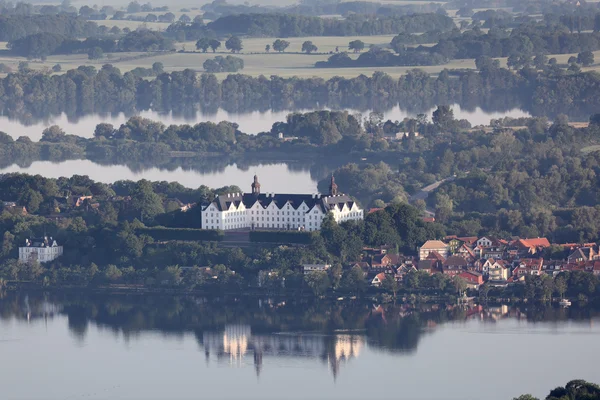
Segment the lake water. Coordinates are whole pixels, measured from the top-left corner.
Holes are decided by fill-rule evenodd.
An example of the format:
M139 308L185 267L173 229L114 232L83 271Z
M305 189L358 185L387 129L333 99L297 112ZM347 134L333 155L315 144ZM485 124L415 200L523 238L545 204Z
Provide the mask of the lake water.
M246 299L232 301L163 297L80 295L45 297L38 295L13 294L0 300L0 371L3 399L258 399L334 399L353 400L402 398L418 400L509 400L525 392L544 397L553 388L575 378L600 382L598 337L600 333L599 313L591 310L484 308L474 306L467 309L443 306L422 306L416 309L397 306L380 307L369 304L345 304L280 303Z
M231 185L236 185L249 192L254 174L258 175L264 191L287 193L317 193L317 179L312 177L309 169L285 163L261 164L249 167L234 164L215 170L200 171L193 169L186 169L179 167L173 169L155 168L143 168L134 170L125 165L101 165L88 160L69 160L57 163L47 161L37 161L28 166L19 166L15 164L5 168L0 168L0 174L13 172L26 173L34 175L38 174L48 178L69 177L73 175L88 175L92 180L108 183L112 183L118 180L135 180L146 179L152 181L175 181L187 187L194 188L205 185L211 188L216 188Z
M39 140L44 129L53 125L59 125L66 133L84 137L92 137L96 125L100 123L109 123L117 127L127 121L131 117L122 113L115 115L108 114L83 116L76 119L69 119L65 114L55 117L49 117L45 120L29 124L24 124L16 119L12 119L6 116L0 116L0 130L5 132L16 138L20 136L27 136L34 140ZM206 121L216 122L225 121L236 122L242 132L253 134L270 130L274 122L285 121L286 117L291 111L274 111L242 113L230 113L220 109L217 113L209 114L198 112L194 118L188 118L170 113L165 114L152 111L143 111L138 114L143 117L160 121L166 125L175 124L193 124ZM459 105L452 105L456 119L467 119L474 125L489 124L491 118L508 117L519 117L530 116L527 112L517 109L513 109L506 112L486 112L479 108L470 111L461 109ZM383 113L385 120L402 120L406 117L415 117L416 115L397 106ZM434 108L424 113L430 118ZM370 112L360 112L365 118ZM296 112L307 112L312 110L299 110ZM352 113L358 113L353 110L347 110Z
M331 171L322 171L316 176L310 172L308 167L299 168L287 163L264 164L248 167L231 164L217 169L197 167L193 169L183 168L132 168L122 165L105 166L85 160L74 160L57 163L43 161L35 162L27 166L12 165L5 168L0 168L0 173L17 172L41 175L54 178L62 176L70 177L75 174L86 175L95 180L109 183L122 179L137 180L141 179L175 181L192 188L204 185L215 188L227 185L238 185L245 191L255 172L259 175L264 191L296 193L317 193L317 181ZM0 129L16 138L20 136L28 136L33 140L40 140L43 129L52 125L59 125L66 133L91 138L96 125L103 122L110 123L117 127L129 118L122 113L117 115L90 115L71 120L64 114L58 117L50 117L46 120L26 126L19 121L0 115ZM277 111L257 112L237 114L220 110L214 114L197 113L195 118L191 119L169 113L165 115L152 111L140 112L141 116L162 122L166 125L175 124L192 124L204 121L220 122L224 120L238 123L241 131L253 134L270 130L273 123L285 120L290 111ZM516 117L529 116L525 111L514 109L506 113L488 113L478 108L473 111L462 110L459 105L453 105L455 118L469 120L472 125L488 124L490 119L506 116ZM384 113L385 119L401 120L408 116L416 116L396 107ZM363 117L368 116L368 112L362 112ZM431 115L432 110L425 115Z

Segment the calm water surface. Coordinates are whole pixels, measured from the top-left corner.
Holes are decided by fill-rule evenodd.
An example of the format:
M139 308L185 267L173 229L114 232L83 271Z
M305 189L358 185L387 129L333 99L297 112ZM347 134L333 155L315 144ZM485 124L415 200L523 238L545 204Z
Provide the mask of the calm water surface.
M186 168L133 168L121 165L108 166L99 164L86 160L72 160L58 163L39 161L26 166L12 165L0 169L0 173L16 172L35 174L56 178L63 176L69 177L75 174L86 175L95 180L109 183L123 179L137 180L144 179L155 181L176 181L186 186L195 188L201 185L212 187L221 187L227 185L237 185L245 189L255 173L259 174L264 190L275 192L302 193L313 193L317 191L317 181L327 175L330 171L321 171L311 176L308 168L299 168L287 163L265 164L249 167L232 164L218 168L194 167L194 169ZM64 113L58 117L50 117L46 120L27 125L5 116L0 116L0 130L8 133L14 137L28 136L33 140L40 140L43 129L52 125L58 125L69 134L73 134L84 137L92 137L96 125L103 122L110 123L117 127L126 122L129 117L121 113L117 115L90 115L70 121ZM204 121L220 122L224 120L238 123L241 131L253 134L270 130L273 123L285 120L290 111L276 111L241 113L229 113L221 109L217 113L211 114L197 113L195 118L187 118L170 113L165 115L152 111L140 112L141 116L162 122L166 125L175 124L192 124ZM488 124L491 118L529 116L526 112L516 109L503 113L488 113L478 108L473 111L462 110L459 105L453 105L455 118L469 120L472 125ZM396 107L384 113L385 119L400 120L408 116L416 116ZM426 113L429 117L433 109ZM368 116L368 112L363 112L363 116Z
M10 118L6 116L0 116L0 130L5 132L16 138L20 136L27 136L34 140L39 140L44 129L53 125L59 125L66 133L86 137L92 137L96 125L100 123L109 123L117 127L127 121L130 117L122 113L115 115L106 114L102 115L90 115L73 119L67 118L66 114L56 117L49 117L45 120L23 125L19 120ZM286 117L291 111L275 111L240 113L230 113L220 109L217 113L207 114L198 112L194 118L188 118L170 113L165 114L152 111L143 111L138 114L143 117L160 121L166 125L175 124L193 124L208 121L214 122L227 121L234 122L238 124L242 132L253 134L270 130L274 122L285 121ZM480 108L470 111L461 109L459 105L452 106L456 119L468 119L473 125L489 124L491 118L530 116L527 112L518 109L514 109L506 112L485 112ZM407 117L415 117L416 115L398 107L384 112L384 119L401 120ZM424 113L430 118L434 108ZM360 112L365 118L370 112ZM307 112L313 110L299 110L296 112ZM355 113L352 109L348 111Z
M251 299L236 302L210 301L199 298L164 298L111 296L46 298L20 294L0 299L0 377L4 399L346 399L489 399L508 400L527 391L541 398L553 388L575 378L600 382L600 372L596 364L600 356L598 313L590 310L483 308L462 309L443 306L424 306L414 309L403 307L379 307L368 304L279 304Z
M317 193L317 180L311 177L310 169L298 168L293 168L287 163L261 164L250 167L242 167L235 164L214 170L204 171L193 169L184 169L180 167L174 169L148 168L133 170L123 165L101 165L88 160L69 160L57 163L47 161L37 161L26 167L22 167L15 164L5 168L0 168L0 174L15 172L41 175L50 178L57 178L62 176L87 175L93 180L108 183L112 183L118 180L135 180L146 179L152 181L175 181L187 187L194 188L204 185L214 189L228 185L236 185L245 190L249 190L254 174L258 174L265 191L288 193Z

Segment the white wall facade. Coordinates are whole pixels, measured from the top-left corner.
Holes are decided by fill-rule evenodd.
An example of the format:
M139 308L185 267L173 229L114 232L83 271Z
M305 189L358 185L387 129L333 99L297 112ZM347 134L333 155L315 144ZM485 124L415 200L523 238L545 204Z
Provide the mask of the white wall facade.
M280 209L273 200L265 208L257 201L247 208L242 201L238 206L232 201L227 210L220 211L214 201L202 211L201 228L226 230L241 229L267 229L296 230L303 229L307 231L315 231L320 229L322 222L326 215L318 204L311 208L303 201L296 209L287 201ZM331 211L336 222L340 223L346 221L363 219L363 212L354 201L350 209L346 203L341 211L336 207Z
M50 246L46 247L19 247L19 262L37 261L41 263L48 262L54 260L63 254L63 246Z

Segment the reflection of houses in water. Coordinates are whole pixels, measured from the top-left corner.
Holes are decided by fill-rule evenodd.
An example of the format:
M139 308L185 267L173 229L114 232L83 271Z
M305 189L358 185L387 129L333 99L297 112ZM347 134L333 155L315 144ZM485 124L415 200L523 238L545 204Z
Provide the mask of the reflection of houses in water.
M488 306L485 310L483 314L483 319L490 319L494 321L497 321L501 319L509 317L509 307L506 305L499 305L497 306Z
M45 320L49 317L52 317L60 312L62 308L55 304L47 301L45 299L39 302L30 303L29 296L26 295L21 305L22 314L23 318L29 321L42 318Z
M230 365L238 366L243 364L244 358L249 351L253 351L253 362L258 376L262 368L264 358L271 357L302 357L319 359L328 364L332 370L334 377L338 374L340 364L358 356L365 341L362 337L347 334L333 335L291 333L256 335L252 335L250 325L227 325L223 332L203 332L203 345L207 359L210 360L211 354L216 354L217 360L222 360L227 357Z

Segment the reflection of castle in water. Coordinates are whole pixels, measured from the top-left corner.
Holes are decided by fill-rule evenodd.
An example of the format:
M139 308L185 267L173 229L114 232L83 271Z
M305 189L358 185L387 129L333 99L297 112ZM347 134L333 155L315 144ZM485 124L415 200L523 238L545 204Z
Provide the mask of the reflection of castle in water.
M227 325L223 332L203 332L203 345L208 362L213 354L220 360L227 359L230 365L235 366L243 365L245 356L251 351L253 355L253 362L258 376L262 368L264 357L302 357L319 359L329 365L335 379L342 363L358 356L364 344L364 337L347 334L330 335L316 334L295 334L291 333L277 334L253 335L249 325Z

